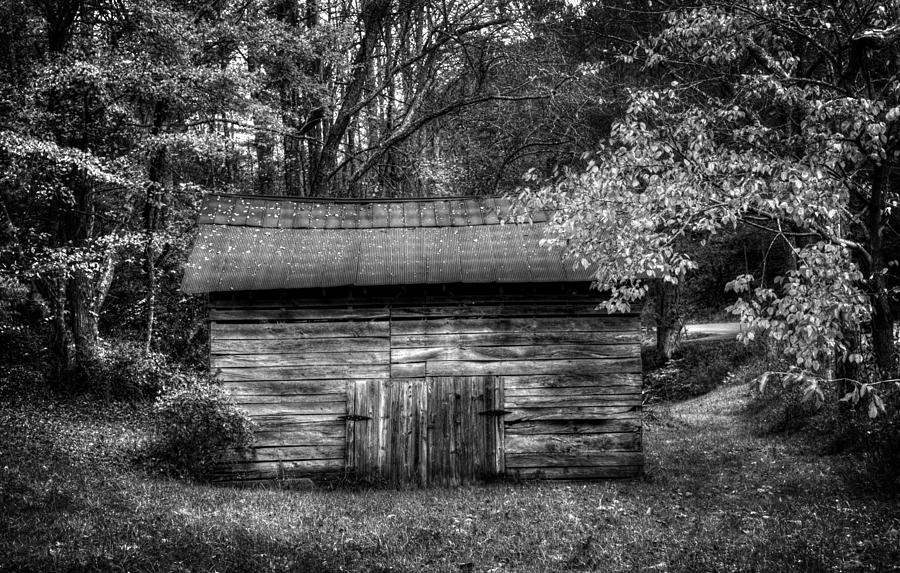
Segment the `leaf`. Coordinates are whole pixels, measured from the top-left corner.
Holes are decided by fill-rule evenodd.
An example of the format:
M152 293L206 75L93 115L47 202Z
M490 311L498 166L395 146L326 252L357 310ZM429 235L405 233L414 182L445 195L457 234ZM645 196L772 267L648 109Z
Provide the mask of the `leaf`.
M771 372L764 372L758 379L758 390L760 393L764 393L769 379L771 375Z
M878 394L872 393L873 398L873 402L880 413L884 414L886 411L884 404L881 398Z
M878 409L876 405L874 400L869 403L868 410L868 415L870 419L874 419L877 417L878 413Z

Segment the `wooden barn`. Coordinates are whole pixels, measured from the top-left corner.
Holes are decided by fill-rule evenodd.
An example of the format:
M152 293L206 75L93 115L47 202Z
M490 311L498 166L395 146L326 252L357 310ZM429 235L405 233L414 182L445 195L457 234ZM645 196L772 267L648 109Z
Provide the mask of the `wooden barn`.
M259 428L253 449L221 467L218 477L226 481L305 478L318 482L347 478L388 484L451 485L495 478L587 479L636 476L642 472L640 331L637 315L612 315L596 310L598 294L590 289L590 275L539 244L548 217L532 212L530 223L505 223L510 203L495 197L366 201L215 195L206 197L199 219L199 230L182 286L188 293L210 293L210 363L237 402L253 416Z

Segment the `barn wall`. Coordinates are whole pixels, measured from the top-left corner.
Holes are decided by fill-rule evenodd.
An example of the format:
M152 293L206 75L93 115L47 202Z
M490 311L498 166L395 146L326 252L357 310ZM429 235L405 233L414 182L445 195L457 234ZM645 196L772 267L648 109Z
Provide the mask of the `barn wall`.
M408 384L411 392L447 377L501 377L503 386L503 447L506 475L528 478L600 478L638 475L642 464L640 416L641 388L638 316L610 316L595 310L596 298L583 284L533 286L459 285L453 288L333 289L212 296L211 305L211 364L240 405L248 410L261 428L252 454L221 468L224 479L250 479L305 476L320 479L342 475L348 455L348 399L365 387L389 394L392 386Z

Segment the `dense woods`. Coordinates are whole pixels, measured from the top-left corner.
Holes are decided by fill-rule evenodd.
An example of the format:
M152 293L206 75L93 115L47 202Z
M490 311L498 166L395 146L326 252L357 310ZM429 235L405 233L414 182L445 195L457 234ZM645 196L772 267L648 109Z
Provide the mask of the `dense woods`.
M513 191L524 169L536 166L546 173L571 160L609 128L609 111L596 95L610 84L581 64L601 53L592 32L609 24L564 4L480 0L453 3L371 1L353 2L116 2L73 0L32 2L4 1L2 93L0 151L3 168L3 266L7 289L32 302L47 321L50 351L58 375L95 359L104 319L145 346L179 352L199 340L189 305L174 289L199 199L203 192L251 192L305 196L410 196L478 194ZM180 322L168 332L160 317ZM583 28L573 37L570 24Z
M659 356L671 359L686 309L696 316L719 315L727 305L783 361L778 378L799 382L815 402L823 399L823 385L840 380L840 395L875 416L883 416L897 376L898 211L898 6L888 1L822 2L763 0L715 3L533 0L252 0L246 1L0 0L0 160L2 332L10 368L39 363L40 376L66 389L114 377L122 364L206 366L204 298L184 295L178 287L202 196L211 192L342 198L381 198L500 194L520 197L522 206L554 211L555 242L586 266L597 265L596 285L612 293L611 310L651 297L645 313L657 327Z

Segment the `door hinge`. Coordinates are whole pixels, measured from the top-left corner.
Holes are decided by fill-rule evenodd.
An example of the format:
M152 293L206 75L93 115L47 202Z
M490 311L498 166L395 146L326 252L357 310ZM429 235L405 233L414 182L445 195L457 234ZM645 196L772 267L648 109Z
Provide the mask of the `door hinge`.
M369 420L372 418L364 415L352 414L349 415L339 416L339 420L340 419L351 421L358 421Z

